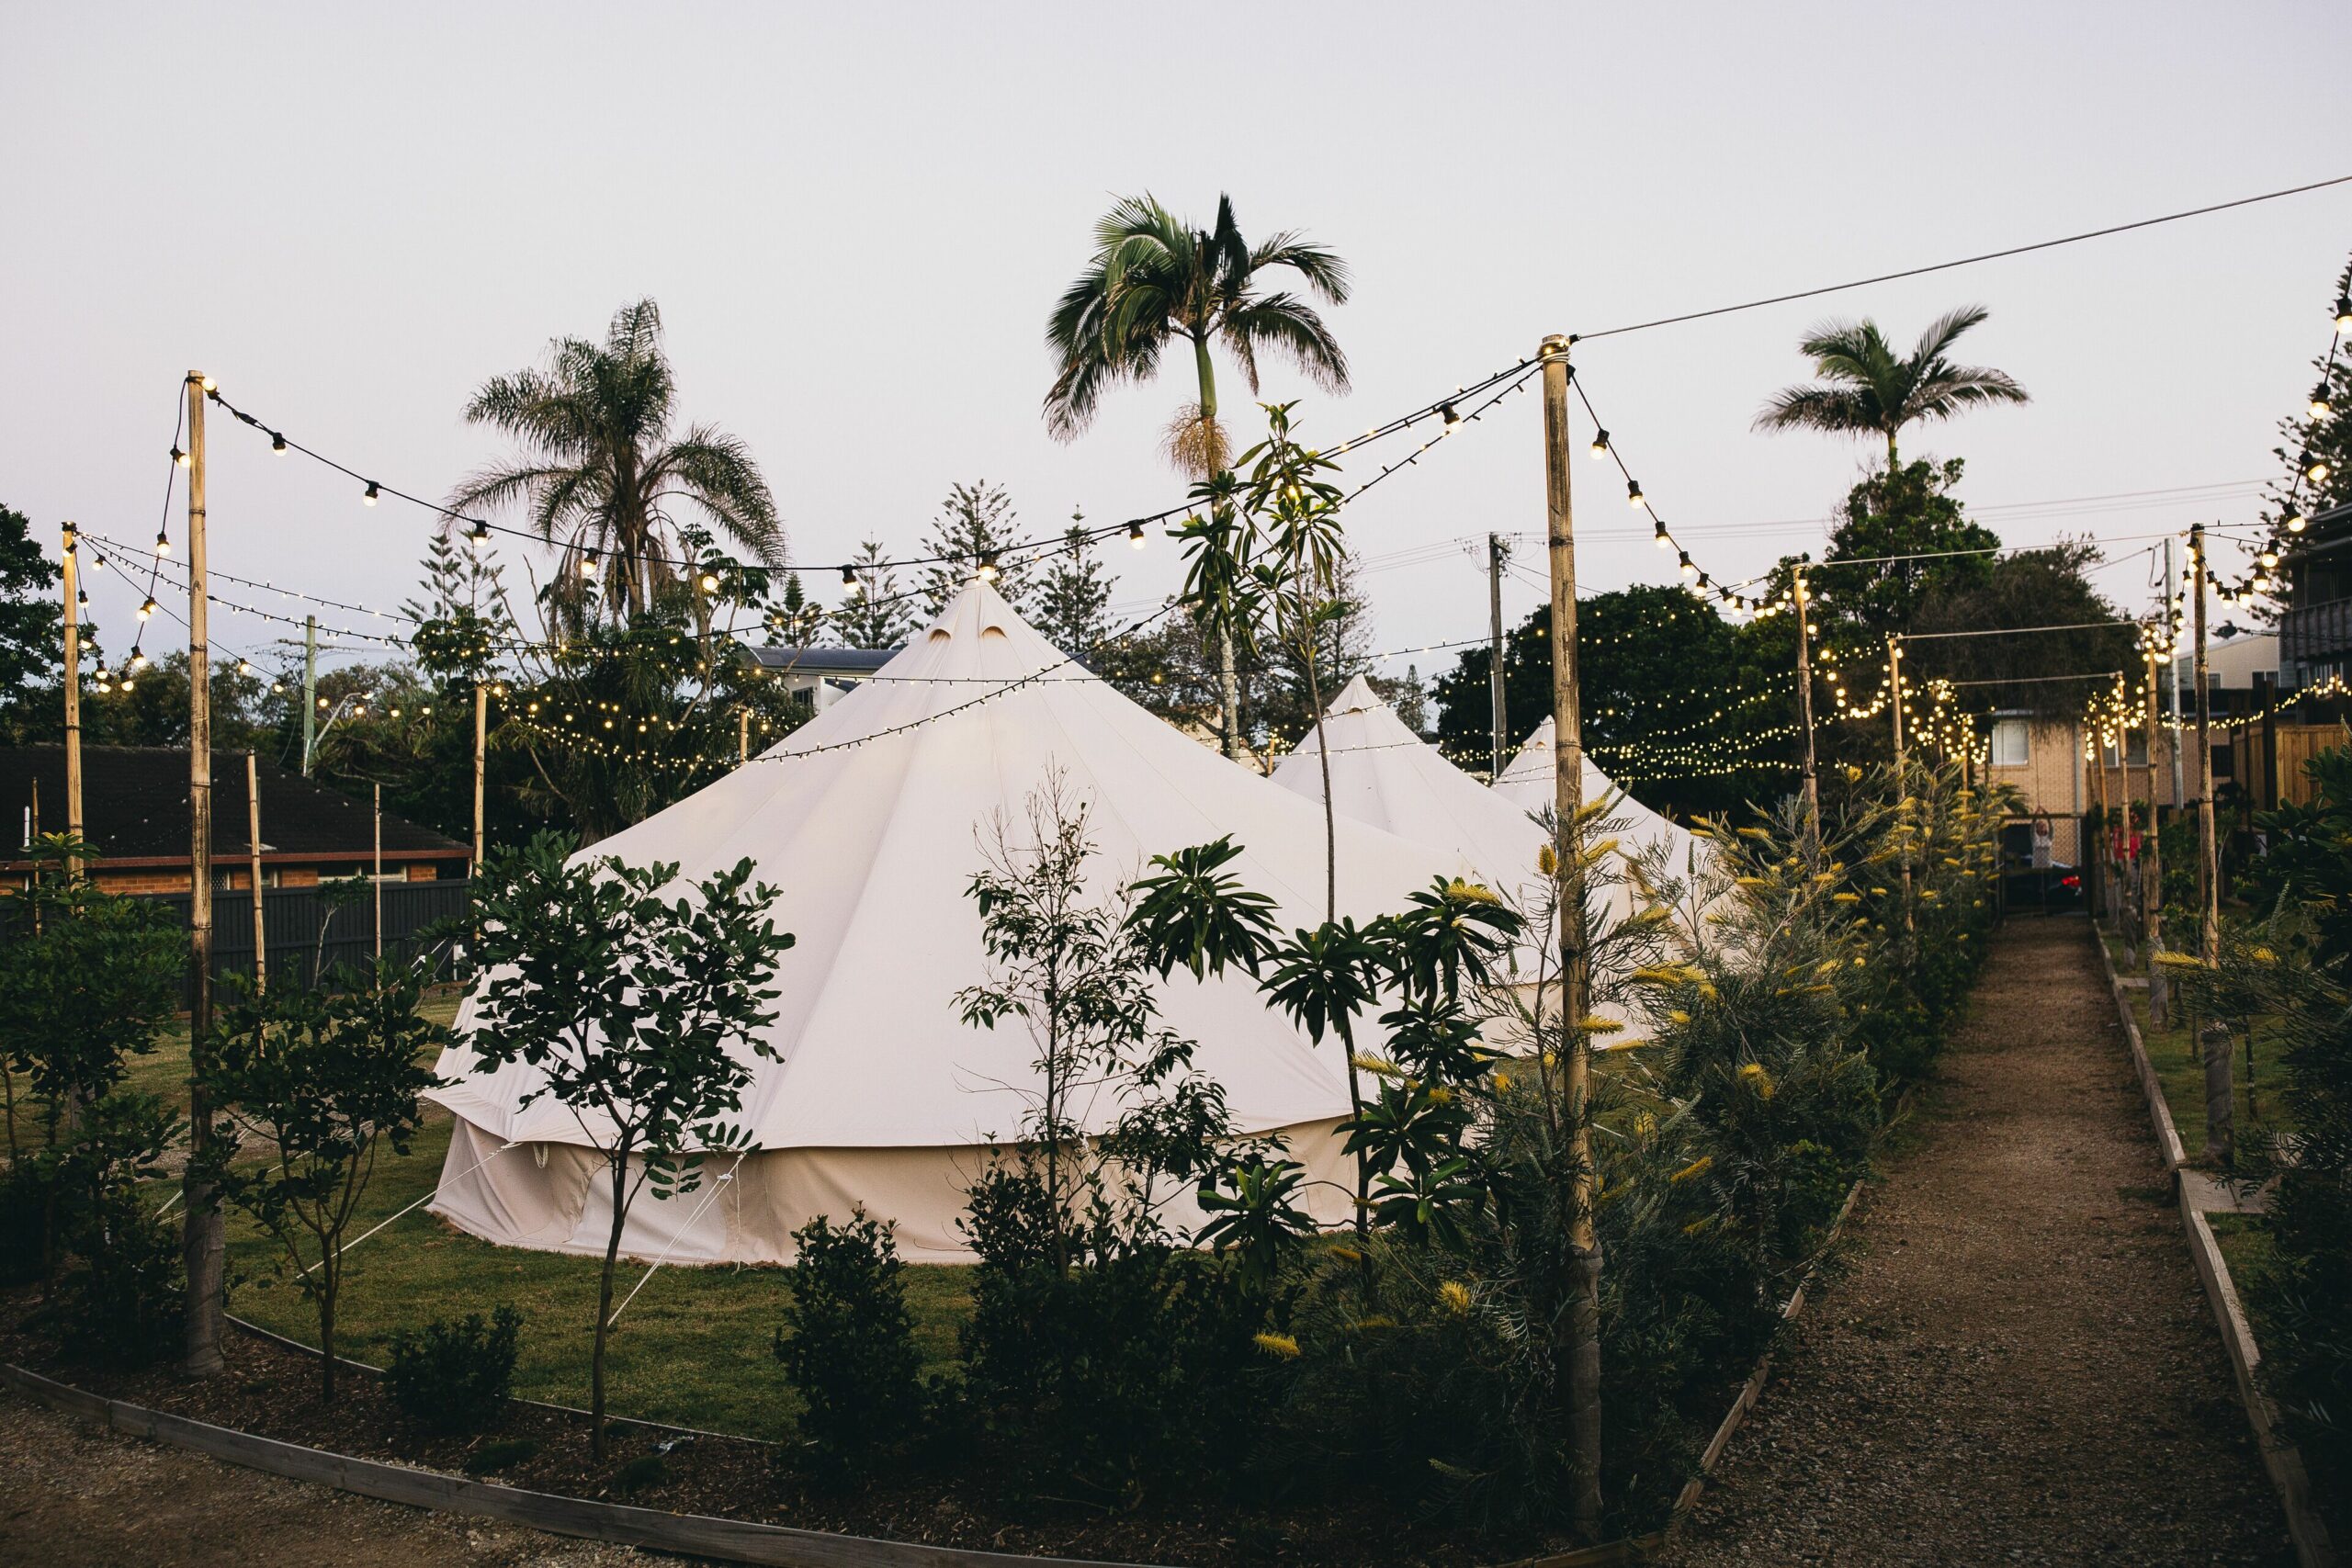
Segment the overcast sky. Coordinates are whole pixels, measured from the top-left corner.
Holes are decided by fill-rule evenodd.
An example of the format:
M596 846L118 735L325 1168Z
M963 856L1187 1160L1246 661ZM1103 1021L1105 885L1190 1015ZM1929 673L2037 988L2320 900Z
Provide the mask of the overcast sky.
M1045 314L1086 258L1090 225L1116 194L1148 191L1204 220L1228 191L1248 233L1302 228L1352 265L1356 297L1331 315L1356 381L1338 399L1272 372L1264 396L1302 396L1306 434L1333 440L1514 361L1541 340L1939 260L2352 172L2343 111L2352 5L1471 6L37 6L18 1L0 19L0 503L134 542L154 535L180 376L196 367L269 423L387 482L436 496L501 447L459 417L469 390L643 295L660 300L687 415L741 434L763 465L812 589L866 536L911 555L951 481L1002 481L1029 533L1158 509L1182 497L1155 445L1190 369L1112 393L1095 427L1069 446L1044 431ZM1760 401L1806 371L1794 344L1826 315L1871 314L1901 343L1953 304L1991 307L1962 356L2012 371L2036 399L1910 437L1909 450L1967 457L1963 497L2013 544L2090 532L2124 558L2167 527L2252 518L2278 417L2298 406L2329 336L2326 291L2352 243L2352 186L2144 232L1580 347L1581 375L1648 493L1719 578L1740 578L1815 538L1868 448L1749 429ZM1540 599L1540 411L1531 392L1364 498L1350 517L1382 649L1480 636L1487 617L1481 561L1445 542L1530 534L1506 606L1514 618ZM209 507L216 569L388 608L408 592L433 519L297 459L215 414ZM1626 513L1622 481L1577 459L1584 581L1600 589L1672 575ZM1152 603L1177 582L1174 549L1112 550L1123 605ZM139 592L110 572L90 588L119 650ZM284 628L222 612L215 639L258 658ZM2144 592L2144 556L2103 579L2130 605ZM1220 387L1237 422L1251 412L1229 366Z

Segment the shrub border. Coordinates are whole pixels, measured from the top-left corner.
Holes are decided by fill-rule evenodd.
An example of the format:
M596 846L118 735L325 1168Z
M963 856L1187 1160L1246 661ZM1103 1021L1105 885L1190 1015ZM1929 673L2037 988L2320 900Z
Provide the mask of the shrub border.
M2261 1355L2230 1271L2208 1222L2192 1200L2189 1183L2183 1179L2183 1146L2130 1005L2127 990L2118 975L2096 921L2090 933L2114 999L2175 1193L2190 1257L2209 1303L2265 1469L2278 1497L2301 1568L2335 1568L2338 1559L2325 1524L2312 1505L2310 1481L2299 1450L2283 1429L2275 1405L2256 1381Z
M514 1523L557 1534L775 1568L996 1568L1048 1562L1063 1568L1148 1568L1144 1565L993 1552L808 1530L711 1516L687 1515L525 1490L279 1441L105 1398L7 1363L0 1363L0 1382L49 1407L125 1433L288 1479L316 1483L382 1501ZM1702 1452L1697 1472L1679 1493L1667 1525L1657 1531L1518 1562L1508 1568L1607 1568L1650 1560L1674 1538L1768 1380L1774 1354L1763 1353ZM1854 1181L1815 1257L1780 1314L1784 1325L1800 1314L1814 1276L1840 1236L1866 1183ZM243 1332L315 1357L317 1350L240 1319L230 1320ZM657 1429L695 1431L634 1420L625 1423ZM518 1402L572 1414L567 1406ZM339 1356L345 1366L375 1371Z

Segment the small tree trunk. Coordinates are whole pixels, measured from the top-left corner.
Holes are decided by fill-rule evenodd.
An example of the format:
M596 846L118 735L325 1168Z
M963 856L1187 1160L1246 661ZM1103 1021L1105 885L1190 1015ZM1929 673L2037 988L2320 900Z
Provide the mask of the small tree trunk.
M2218 1020L2206 1021L2199 1032L2206 1101L2206 1145L2209 1159L2226 1166L2233 1159L2233 1043L2228 1026Z
M617 1251L623 1234L628 1169L626 1150L616 1152L613 1163L613 1215L600 1275L598 1303L592 1351L592 1453L600 1461L607 1456L605 1368Z
M336 1287L340 1283L334 1278L332 1265L322 1265L322 1279L318 1303L322 1357L322 1397L324 1404L333 1404L336 1396L336 1359L334 1332Z
M1238 688L1234 645L1229 626L1220 625L1218 642L1222 742L1225 754L1229 760L1239 761L1240 744L1238 724Z

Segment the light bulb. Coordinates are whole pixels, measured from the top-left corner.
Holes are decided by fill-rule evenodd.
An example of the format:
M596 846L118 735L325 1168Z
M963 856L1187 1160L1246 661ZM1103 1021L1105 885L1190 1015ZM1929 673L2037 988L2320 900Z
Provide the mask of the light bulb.
M1609 433L1604 429L1598 429L1589 449L1595 457L1606 457L1610 449Z
M92 570L103 570L106 567L106 560L103 555L94 554L91 562Z
M597 562L593 555L582 557L578 564L578 570L581 577L593 579L597 570Z
M2327 417L2333 412L2326 387L2324 383L2314 387L2309 401L2309 411L2311 417L2316 420Z
M845 565L841 568L841 580L844 585L854 587L858 584L858 578L854 566Z
M706 571L699 578L700 586L705 593L715 593L719 585L719 580L715 574Z
M2290 510L2284 525L2290 534L2299 534L2303 532L2307 525L2307 519L2301 512Z
M171 461L184 468L190 466L191 460L188 454L175 445L170 451Z
M2335 307L2334 324L2338 334L2352 333L2352 297L2340 296Z
M249 660L240 658L237 666L237 673L242 676L248 676L252 674L252 667Z
M272 432L272 441L271 449L274 454L283 455L288 451L288 444L281 433Z
M158 607L155 601L151 597L143 602L137 611L138 618L143 622L151 616Z
M1628 480L1628 500L1631 506L1640 509L1645 503L1645 498L1638 480Z
M1693 575L1697 570L1687 551L1679 552L1679 570L1686 577Z
M171 547L167 534L159 530L154 545L154 553L160 557L169 555Z
M1445 427L1449 432L1461 423L1464 417L1453 402L1447 401L1440 405L1440 411Z
M203 391L207 393L211 393L217 389L217 383L212 377L207 375L200 378L200 385Z
M378 482L371 480L367 483L362 498L364 505L374 506L378 502L379 492Z
M1654 523L1654 544L1661 550L1670 547L1672 543L1666 526L1661 519Z
M2267 570L2277 566L2278 558L2276 549L2267 548L2257 558L2260 565Z
M1145 547L1148 542L1146 531L1141 522L1136 522L1129 526L1128 536L1131 547L1139 550Z
M2314 458L2310 461L2304 470L2304 477L2315 485L2324 483L2332 469L2327 462L2323 458Z

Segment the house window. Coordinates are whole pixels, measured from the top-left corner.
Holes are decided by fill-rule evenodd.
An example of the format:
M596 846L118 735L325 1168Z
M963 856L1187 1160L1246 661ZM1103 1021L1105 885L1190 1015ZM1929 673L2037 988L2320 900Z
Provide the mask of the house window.
M2119 764L2116 747L2111 744L2103 749L2103 766L2110 768L2120 766L2142 768L2147 765L2147 737L2143 729L2127 732L2122 749L2123 760Z
M1989 739L1989 765L1999 767L2020 767L2030 763L2029 725L2025 719L2000 719L1994 722Z

